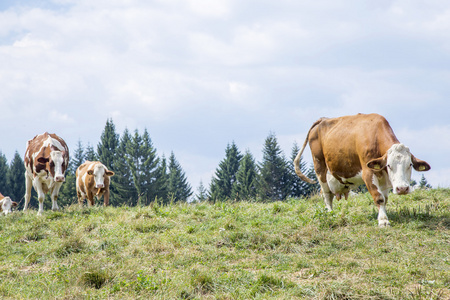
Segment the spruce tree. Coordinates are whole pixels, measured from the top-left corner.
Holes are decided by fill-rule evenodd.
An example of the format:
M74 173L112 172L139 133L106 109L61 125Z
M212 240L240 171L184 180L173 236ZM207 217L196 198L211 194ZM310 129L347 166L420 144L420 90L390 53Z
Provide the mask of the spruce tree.
M210 186L210 198L215 201L218 200L232 199L232 189L233 185L236 181L236 176L242 156L239 151L235 143L233 141L232 144L228 144L225 153L225 159L220 162L218 167L215 172L215 177L212 178Z
M170 201L168 197L168 185L169 177L168 170L167 161L164 155L163 154L160 161L160 165L158 169L159 183L159 192L157 197L162 201L166 203L169 203Z
M205 187L202 181L203 180L201 180L197 189L197 194L195 196L195 201L201 202L207 200L208 198L208 192Z
M24 179L25 169L24 162L18 152L16 151L13 159L10 165L8 174L7 179L9 190L8 196L14 201L19 202L21 201L25 193L25 177Z
M104 130L102 133L99 144L98 143L97 150L98 160L104 164L108 169L115 170L114 162L114 158L119 144L119 136L115 130L115 126L112 119L108 119L105 126Z
M259 166L260 177L259 184L259 190L262 197L271 200L284 200L289 195L290 183L290 177L288 167L289 162L286 160L278 144L275 134L272 133L266 138L263 150L263 160Z
M173 152L172 151L169 158L169 162L168 171L169 169L168 178L168 182L167 187L168 197L176 202L177 201L187 201L192 194L192 189L187 180L185 173L182 168L178 161L177 161Z
M251 153L247 151L240 162L240 165L236 175L236 180L233 185L233 198L239 200L246 200L254 198L257 196L257 191L258 183L257 181L258 177L257 170L257 166L253 157Z
M143 164L143 170L142 174L145 179L145 184L144 186L148 204L158 198L165 199L167 195L166 186L166 166L162 164L160 159L157 155L157 151L152 142L147 129L145 129L142 136L143 148L144 157L146 158Z
M4 196L8 196L10 190L8 186L7 177L8 177L9 169L8 162L6 157L0 150L0 193L4 195ZM22 173L22 179L25 180L25 179Z
M93 147L93 146L88 143L87 147L86 148L84 156L85 160L90 161L97 161L99 160L98 156L95 151ZM113 159L113 166L114 164L114 157ZM114 156L115 158L115 155Z
M134 186L137 192L137 204L142 205L148 204L157 198L164 198L165 194L164 169L161 167L159 158L157 157L156 150L153 145L147 130L145 130L143 135L141 136L137 130L136 130L127 146L126 150L128 155L127 158L133 180Z
M119 145L119 134L117 134L115 130L115 126L112 119L108 119L106 123L105 127L101 135L99 144L97 146L97 156L94 160L98 160L106 166L109 170L116 171L115 165L114 165L117 149ZM110 203L116 203L115 198L116 192L114 184L110 184ZM113 176L109 179L111 183L117 180L117 176ZM87 158L85 152L85 159Z
M419 183L419 188L424 189L431 189L432 187L427 181L424 175L422 173L421 179Z
M129 156L127 149L128 144L131 143L131 136L128 130L129 129L125 129L120 139L119 145L117 149L117 154L114 159L115 175L111 177L111 181L110 185L113 186L116 193L113 198L110 199L110 204L114 206L118 206L124 204L131 206L136 205L135 199L138 199L138 194L133 182L133 175L132 177L130 166L128 162Z
M80 139L77 144L77 148L74 150L74 154L71 160L75 170L83 163L85 162L85 158L83 145Z

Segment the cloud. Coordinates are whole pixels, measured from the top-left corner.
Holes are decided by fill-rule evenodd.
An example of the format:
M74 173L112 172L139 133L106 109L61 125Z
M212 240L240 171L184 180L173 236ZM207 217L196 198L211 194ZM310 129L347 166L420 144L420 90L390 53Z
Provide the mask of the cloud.
M386 0L364 3L356 1L242 1L228 0L88 1L56 0L51 2L22 1L20 6L12 4L0 12L0 109L9 123L19 129L14 137L1 130L0 136L18 140L17 144L3 146L22 149L23 141L32 137L36 130L62 132L73 145L81 138L84 142L97 143L107 117L112 117L120 134L126 127L130 130L147 128L155 142L156 147L166 154L173 150L185 164L191 178L202 178L206 186L209 179L200 174L210 174L222 157L226 144L234 140L244 150L249 148L256 157L260 154L264 140L271 131L276 133L287 157L294 142L302 143L306 132L314 121L323 116L333 117L347 114L376 112L385 116L399 137L424 159L431 160L433 175L448 163L442 155L450 146L440 140L449 135L447 113L450 107L447 97L450 92L449 21L450 6L443 0L424 4L416 1ZM54 121L47 122L49 115Z

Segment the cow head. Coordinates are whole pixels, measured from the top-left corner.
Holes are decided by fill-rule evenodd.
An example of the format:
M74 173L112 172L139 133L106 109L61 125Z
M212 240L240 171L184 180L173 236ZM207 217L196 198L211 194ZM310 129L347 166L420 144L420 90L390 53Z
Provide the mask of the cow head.
M393 188L394 194L408 194L410 190L411 173L413 168L417 171L428 171L432 167L426 162L415 158L410 152L409 148L402 144L394 144L382 157L372 160L367 163L368 167L375 171L386 170Z
M65 152L63 151L53 150L52 152L51 150L49 157L40 157L36 160L40 163L43 164L49 163L49 172L56 182L64 182L65 180L64 174L66 170L67 166L67 162L64 157L65 157Z
M105 186L104 180L105 176L113 176L114 172L107 169L103 164L99 163L98 163L96 164L95 164L94 168L87 171L88 176L89 175L93 175L95 183L95 188L104 188Z
M4 198L0 200L0 206L1 212L2 212L6 215L12 212L12 207L16 207L18 204L10 199L10 197L4 197Z

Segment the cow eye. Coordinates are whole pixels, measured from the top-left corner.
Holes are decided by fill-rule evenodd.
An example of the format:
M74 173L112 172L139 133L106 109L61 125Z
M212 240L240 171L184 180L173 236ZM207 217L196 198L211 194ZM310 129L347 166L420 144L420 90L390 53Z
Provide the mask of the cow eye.
M54 165L55 165L53 161L50 161L49 165L51 166L49 167L54 167Z

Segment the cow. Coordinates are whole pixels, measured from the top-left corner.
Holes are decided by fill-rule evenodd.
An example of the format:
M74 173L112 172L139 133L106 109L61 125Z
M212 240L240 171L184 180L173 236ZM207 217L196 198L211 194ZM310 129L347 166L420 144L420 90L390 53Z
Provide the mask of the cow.
M417 171L427 171L431 168L428 163L413 156L408 147L399 142L388 122L383 116L376 114L360 114L333 118L322 118L316 121L309 130L302 148L294 160L295 172L303 180L310 183L316 183L302 173L299 164L303 152L307 144L309 143L313 159L314 167L321 189L326 207L330 212L332 208L332 203L334 196L339 200L343 197L347 198L350 190L359 186L365 184L375 203L378 208L378 226L383 227L390 226L386 211L386 206L388 199L388 192L392 188L394 194L403 195L408 194L411 190L410 186L412 167Z
M27 210L31 195L31 188L33 186L38 195L39 205L38 215L42 215L43 211L43 203L46 194L50 191L52 203L52 210L59 210L57 203L58 193L65 179L65 172L69 163L69 150L64 140L55 134L50 134L47 132L36 136L27 142L27 145L24 159L26 184L24 211Z
M114 175L114 172L109 170L105 165L98 161L87 161L79 166L76 171L76 186L78 201L81 207L83 206L83 202L87 197L88 206L94 206L94 195L99 199L103 196L104 200L104 206L108 206L109 202L110 190L109 192L110 177Z
M16 207L18 204L18 203L11 200L10 197L7 197L3 196L0 192L0 213L4 213L6 215L12 212L12 207Z

